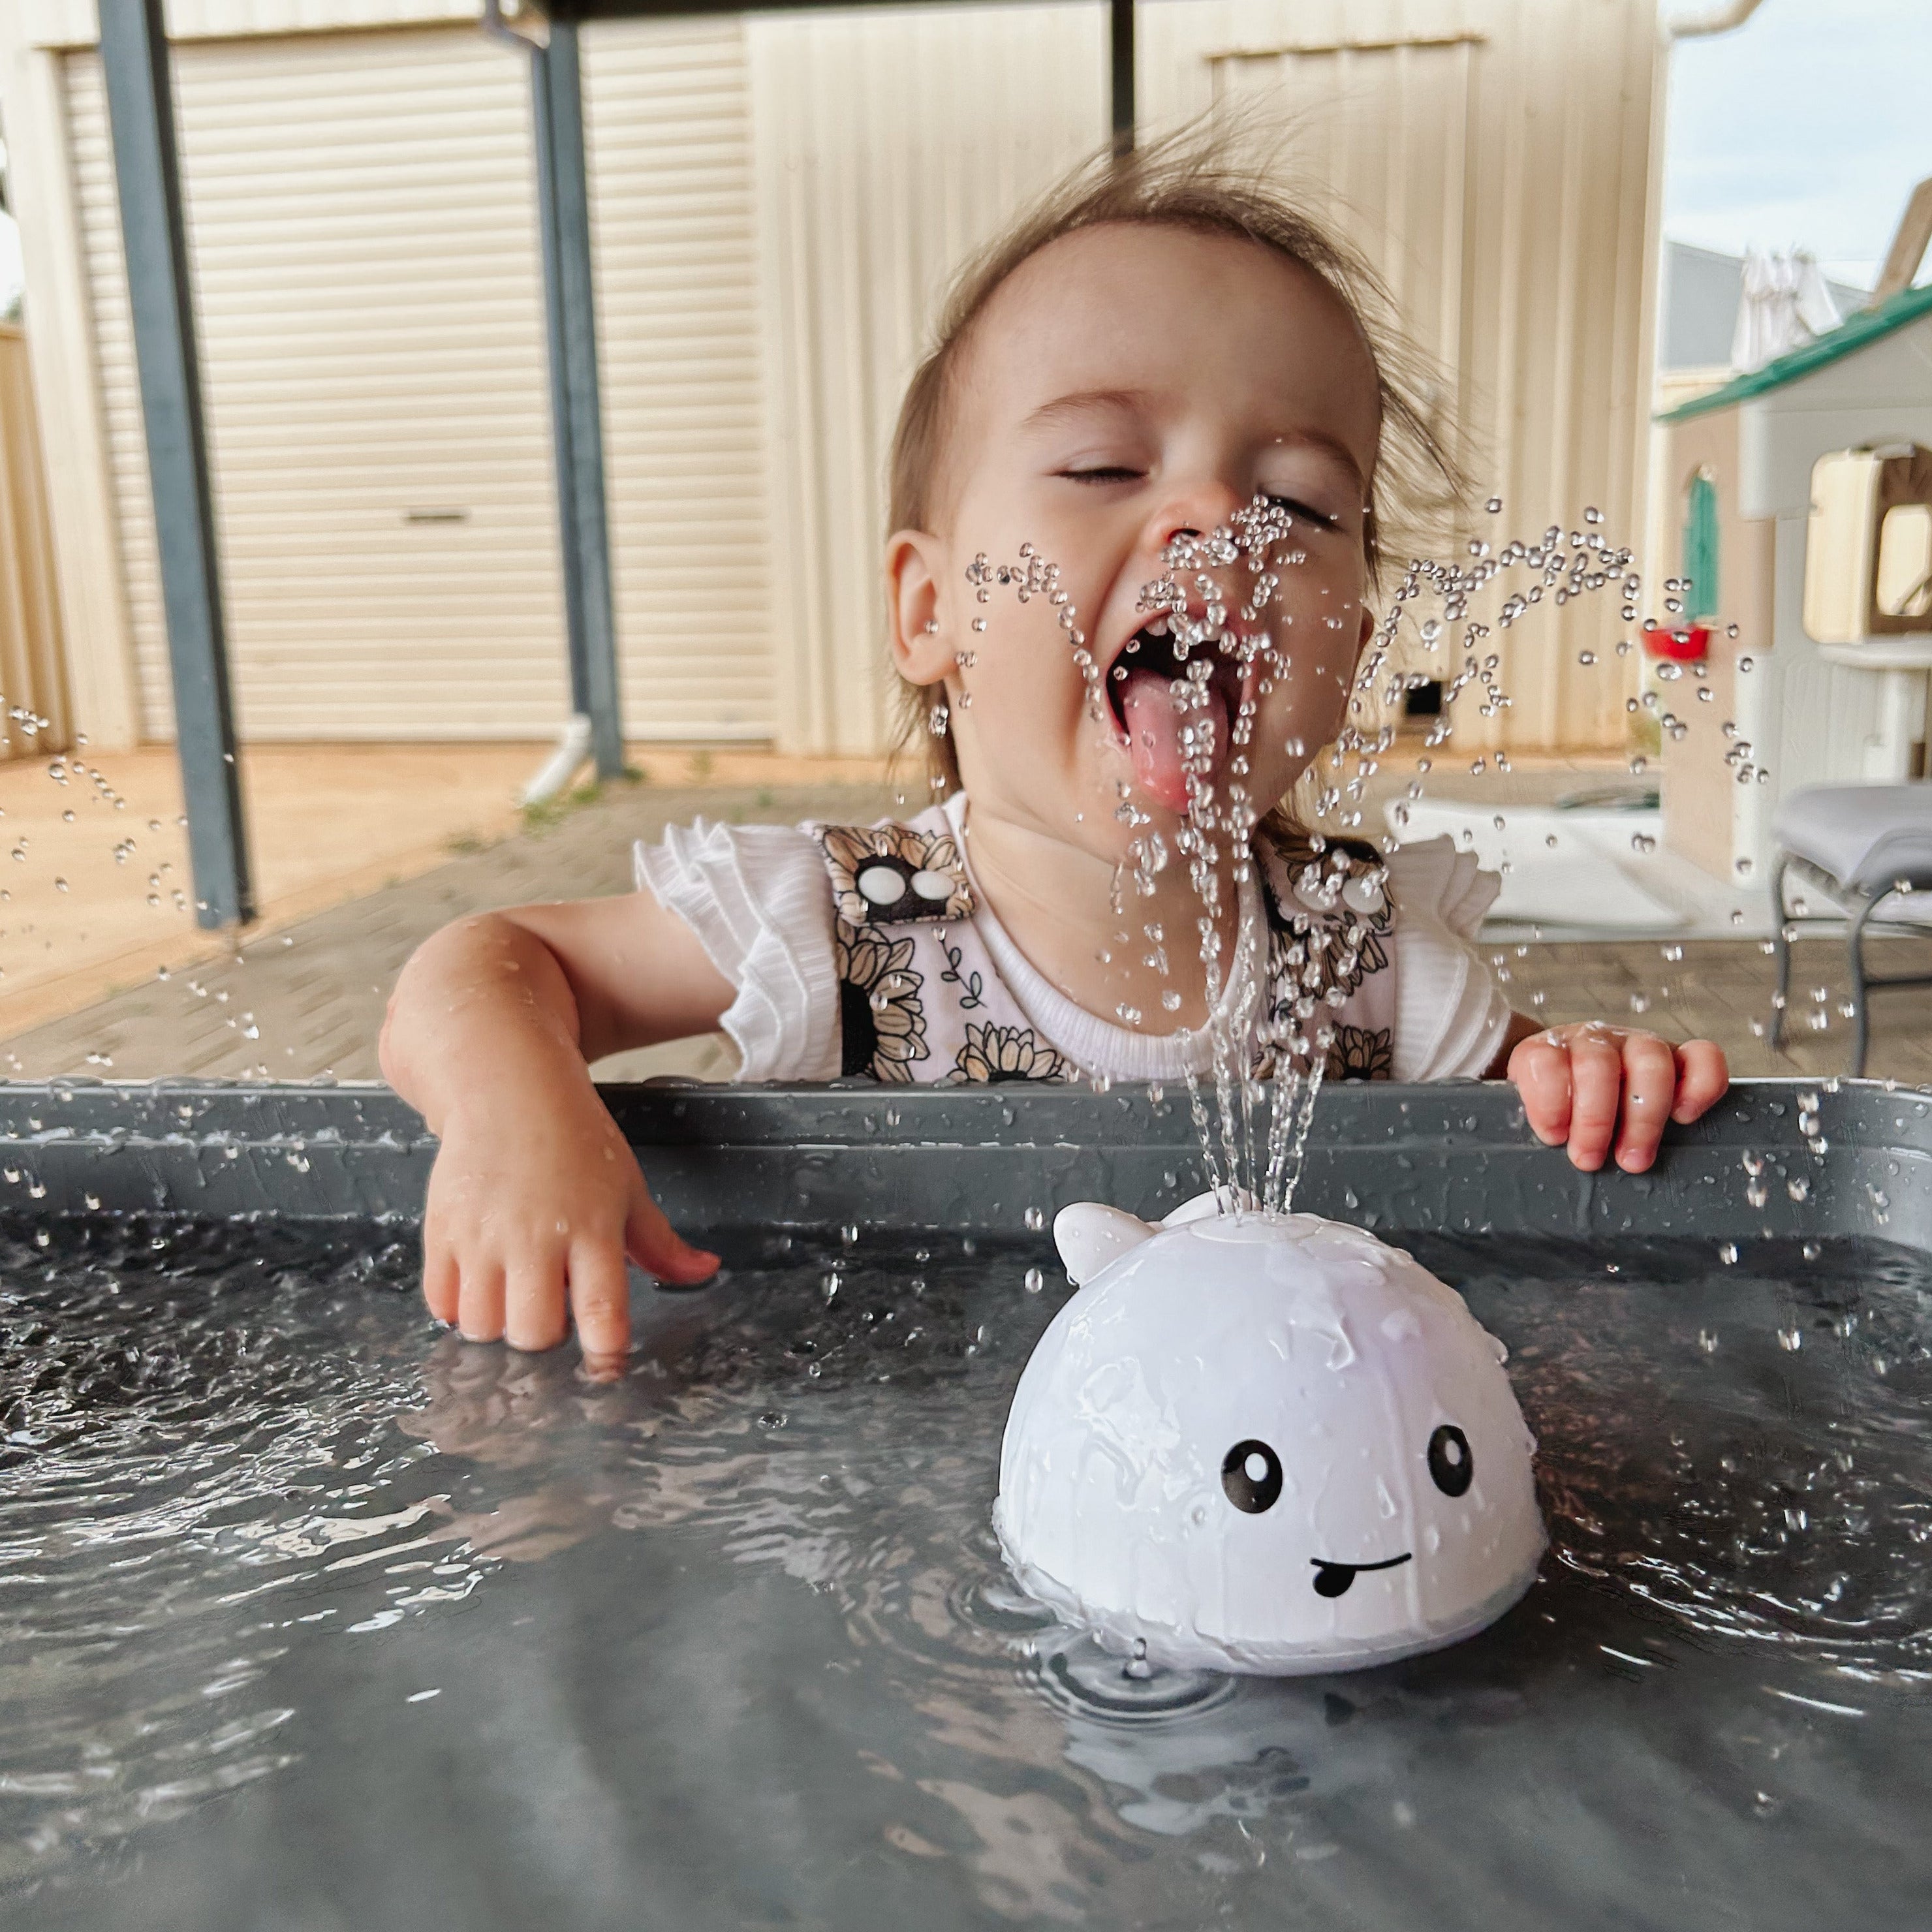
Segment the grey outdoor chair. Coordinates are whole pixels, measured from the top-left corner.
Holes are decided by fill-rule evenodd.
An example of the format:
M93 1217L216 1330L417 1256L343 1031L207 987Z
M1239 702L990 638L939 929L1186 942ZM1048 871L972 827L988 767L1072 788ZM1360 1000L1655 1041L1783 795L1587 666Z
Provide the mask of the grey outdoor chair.
M1867 973L1862 949L1866 928L1881 905L1932 888L1932 782L1888 784L1821 786L1798 790L1782 801L1773 821L1774 859L1771 883L1778 982L1770 1034L1774 1046L1781 1040L1789 989L1792 922L1797 919L1833 916L1832 913L1791 912L1786 905L1786 874L1793 872L1852 916L1848 940L1855 1036L1851 1075L1862 1076L1868 1053L1869 993L1884 988L1932 986L1932 973L1880 976ZM1928 901L1924 916L1932 924L1932 901Z

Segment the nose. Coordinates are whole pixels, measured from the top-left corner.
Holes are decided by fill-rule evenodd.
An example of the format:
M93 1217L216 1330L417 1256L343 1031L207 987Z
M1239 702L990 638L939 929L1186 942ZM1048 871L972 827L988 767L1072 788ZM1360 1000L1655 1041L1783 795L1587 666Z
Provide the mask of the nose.
M1204 476L1190 482L1171 491L1159 504L1150 532L1152 549L1162 552L1178 538L1198 538L1216 528L1227 525L1246 500L1221 478Z

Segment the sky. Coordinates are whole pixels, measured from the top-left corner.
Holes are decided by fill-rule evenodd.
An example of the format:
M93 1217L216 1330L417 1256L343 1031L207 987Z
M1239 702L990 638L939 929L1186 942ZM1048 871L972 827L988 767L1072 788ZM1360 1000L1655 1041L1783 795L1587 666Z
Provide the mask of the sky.
M1810 248L1833 278L1870 287L1912 185L1932 174L1932 0L1765 0L1749 22L1728 34L1678 41L1672 54L1664 195L1664 232L1670 238L1736 255L1750 247Z

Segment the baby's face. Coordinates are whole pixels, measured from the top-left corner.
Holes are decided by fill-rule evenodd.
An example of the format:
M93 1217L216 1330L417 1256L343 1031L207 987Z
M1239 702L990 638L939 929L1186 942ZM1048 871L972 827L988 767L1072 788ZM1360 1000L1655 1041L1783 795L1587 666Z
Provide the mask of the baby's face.
M1124 782L1158 826L1172 822L1186 796L1160 780L1135 705L1166 706L1166 687L1134 668L1170 670L1141 599L1178 532L1210 532L1262 495L1293 518L1280 590L1250 631L1267 630L1286 674L1222 668L1209 708L1220 720L1248 698L1256 706L1246 789L1258 808L1280 796L1340 725L1366 629L1364 524L1379 425L1375 368L1353 317L1318 278L1256 244L1172 228L1118 224L1075 233L1035 255L1000 289L967 344L929 554L938 632L924 638L929 675L945 672L962 774L976 802L1115 860L1132 834L1115 816ZM967 574L978 553L994 566L1018 561L1024 544L1056 564L1107 700L1096 722L1074 646L1044 598L1026 603L996 583L981 604ZM1252 587L1246 566L1218 570L1233 628ZM1224 788L1231 751L1223 729L1214 757ZM1180 580L1197 615L1204 607L1189 574Z

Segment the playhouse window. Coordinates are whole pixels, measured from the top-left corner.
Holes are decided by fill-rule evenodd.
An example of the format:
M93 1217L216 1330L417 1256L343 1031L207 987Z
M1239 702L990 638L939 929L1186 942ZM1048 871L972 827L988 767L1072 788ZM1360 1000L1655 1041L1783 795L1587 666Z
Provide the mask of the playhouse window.
M1715 616L1719 608L1719 537L1717 491L1708 472L1701 470L1692 476L1688 488L1683 538L1683 614L1686 620L1695 622Z

